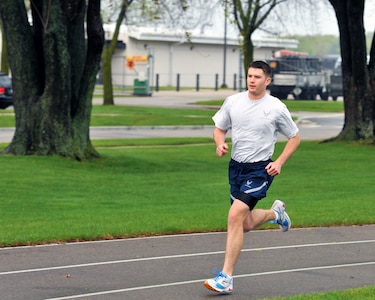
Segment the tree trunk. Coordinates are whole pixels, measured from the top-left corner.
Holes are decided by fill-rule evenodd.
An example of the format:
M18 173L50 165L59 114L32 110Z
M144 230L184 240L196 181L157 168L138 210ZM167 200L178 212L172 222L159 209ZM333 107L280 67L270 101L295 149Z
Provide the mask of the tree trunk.
M106 45L103 49L102 56L102 68L103 90L103 105L114 105L113 87L112 78L112 70L111 65L112 59L112 55L110 47Z
M89 128L92 105L92 95L94 90L96 75L98 71L103 43L104 34L100 18L100 0L90 0L86 8L86 0L47 1L39 0L33 1L32 10L33 21L30 26L23 0L1 0L0 5L0 13L3 23L8 49L10 66L12 73L14 96L14 107L16 119L16 131L11 143L3 152L19 155L35 154L40 155L49 155L56 154L83 160L98 155L91 143L89 135ZM87 23L87 42L85 38L84 26L85 18Z
M243 57L244 57L243 61L245 85L245 86L247 90L247 76L248 68L249 64L253 61L254 53L254 47L251 38L251 34L247 35L245 35L246 37L244 40L242 50L243 48Z
M345 116L343 129L336 139L353 141L360 140L375 142L375 129L374 125L375 121L375 95L374 90L370 83L374 81L374 66L367 65L367 59L365 33L363 21L364 7L364 0L329 0L335 10L340 33L340 42L342 61L343 89L344 93L344 104ZM371 55L374 56L374 50Z
M263 2L259 0L244 2L240 0L232 0L233 13L235 22L240 33L243 39L243 43L242 48L244 58L243 62L245 78L245 85L247 88L247 79L248 65L253 61L254 55L254 47L251 38L254 31L260 27L267 17L275 7L286 0L272 0Z
M117 19L115 30L113 36L109 45L105 44L102 55L102 62L103 84L103 105L114 105L113 89L112 78L112 70L111 65L112 59L118 39L120 28L121 25L128 7L133 0L122 0L121 9L119 15Z
M2 73L9 74L9 65L8 56L7 52L5 35L3 34L2 35L2 41L1 58L1 65L0 70ZM1 31L3 32L3 27L1 24Z

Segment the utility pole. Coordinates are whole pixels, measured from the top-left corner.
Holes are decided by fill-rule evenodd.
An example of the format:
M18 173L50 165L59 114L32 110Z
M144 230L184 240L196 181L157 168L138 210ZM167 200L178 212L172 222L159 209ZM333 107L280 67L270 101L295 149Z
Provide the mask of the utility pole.
M224 53L223 58L224 56L223 67L223 82L221 86L221 88L226 88L228 87L226 83L226 62L227 44L227 14L228 16L227 0L225 0L224 19Z

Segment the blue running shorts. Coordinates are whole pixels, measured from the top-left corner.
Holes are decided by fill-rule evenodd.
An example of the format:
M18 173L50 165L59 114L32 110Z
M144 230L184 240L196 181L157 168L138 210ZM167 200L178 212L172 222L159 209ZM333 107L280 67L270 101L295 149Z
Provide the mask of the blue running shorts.
M228 175L230 187L230 198L231 205L236 198L249 206L250 210L254 208L258 201L265 197L274 177L269 175L265 169L265 167L273 160L270 160L252 163L240 163L232 159L231 159L229 163Z

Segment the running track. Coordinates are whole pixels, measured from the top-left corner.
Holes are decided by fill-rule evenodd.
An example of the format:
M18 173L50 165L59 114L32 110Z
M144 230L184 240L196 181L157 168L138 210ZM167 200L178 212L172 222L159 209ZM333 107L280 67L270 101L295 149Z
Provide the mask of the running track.
M0 249L0 291L1 299L91 299L215 299L217 295L203 287L203 281L211 276L214 267L221 268L226 233L205 233L119 240L28 247L6 248ZM237 266L234 282L234 293L227 299L251 299L352 288L375 284L375 225L363 226L297 229L284 233L277 230L257 230L246 235L244 247Z

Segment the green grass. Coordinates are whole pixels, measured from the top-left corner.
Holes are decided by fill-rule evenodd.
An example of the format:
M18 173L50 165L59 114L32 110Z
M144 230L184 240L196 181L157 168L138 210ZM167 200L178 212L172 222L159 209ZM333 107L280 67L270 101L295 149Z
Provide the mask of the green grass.
M267 298L267 300L325 300L347 300L351 299L362 300L371 300L375 298L375 286L365 286L367 287L359 288L349 289L341 291L336 291L321 293L317 293L298 295L285 297Z
M192 125L213 125L212 117L216 110L223 100L216 100L212 101L197 102L206 107L212 107L212 109L185 109L167 108L149 107L119 106L107 106L97 105L93 106L91 121L91 126L153 126ZM321 101L300 101L286 100L285 103L291 111L311 111L334 112L343 112L343 102ZM0 127L15 127L15 118L12 110L0 110Z
M176 145L180 145L203 144L212 144L213 142L212 138L191 138L188 137L184 138L144 138L140 139L138 138L114 139L92 140L93 145L96 147L111 147L115 148L122 147L135 147L156 146L171 145L169 146Z
M311 101L291 100L284 100L281 102L285 103L288 108L291 112L305 111L312 112L343 112L344 110L344 104L341 100L340 102L335 101Z
M130 140L128 148L123 140L116 144L114 140L109 144L120 148L109 148L100 141L95 142L103 158L84 163L57 157L16 156L2 155L0 161L2 168L2 184L0 208L2 215L0 222L1 233L0 246L20 245L61 241L88 240L131 236L219 230L226 230L226 214L229 206L227 178L227 158L220 159L215 156L213 144L207 139L190 139L191 145L178 145L178 139L174 139L172 145L168 145L168 138L161 142L160 147L150 142L152 146L135 147L137 140ZM268 197L260 202L259 207L269 207L275 198L285 199L288 203L288 212L291 216L295 227L318 226L329 226L374 223L373 178L367 174L372 174L375 165L374 146L342 143L329 143L303 142L298 151L283 169L282 175L276 178L269 192ZM351 214L352 206L356 206L356 215ZM284 144L278 142L276 154Z
M91 125L94 126L157 126L164 125L168 126L175 125L213 125L212 117L215 112L211 110L195 109L180 109L170 108L148 107L120 106L93 106Z
M13 110L4 110L0 109L0 127L15 127L15 116Z
M314 112L344 112L344 106L343 102L324 101L292 100L284 100L281 102L285 103L288 108L291 112L299 112L303 111ZM223 102L223 100L214 100L210 101L200 101L196 103L204 106L208 106L219 107Z

